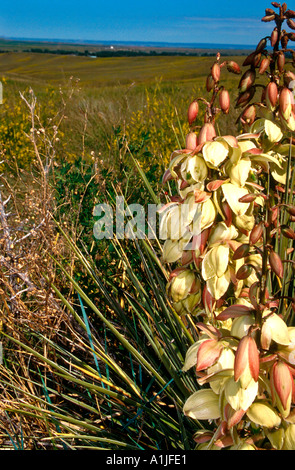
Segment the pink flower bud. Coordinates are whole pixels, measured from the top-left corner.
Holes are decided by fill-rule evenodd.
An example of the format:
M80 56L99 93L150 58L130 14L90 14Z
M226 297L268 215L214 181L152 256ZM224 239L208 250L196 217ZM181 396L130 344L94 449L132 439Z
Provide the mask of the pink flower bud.
M228 114L230 106L230 99L229 92L226 90L224 89L220 91L219 98L220 107L222 111L224 114Z
M287 18L287 23L290 28L294 30L295 28L295 21L289 18L288 20Z
M266 58L263 58L260 65L259 72L261 74L262 74L266 71L269 66L270 62L270 60L267 56Z
M215 136L216 138L216 132L213 124L211 123L205 123L202 127L199 133L198 138L198 145L203 144L208 141L212 141Z
M271 251L269 255L269 260L272 271L279 277L282 278L284 273L283 264L280 257L275 251Z
M275 107L277 103L278 97L278 90L277 86L275 82L271 82L267 85L266 89L265 98L267 106L271 108L273 110Z
M218 82L220 78L220 65L217 63L216 63L212 66L211 70L211 74L215 82Z
M271 389L273 400L275 402L277 397L280 401L284 410L287 410L290 404L288 406L288 401L290 401L292 395L293 383L293 378L288 365L283 362L279 361L274 364L271 371Z
M193 132L191 132L187 134L186 139L186 149L190 150L194 150L197 146L197 135Z
M254 105L250 105L244 110L241 116L242 121L247 124L250 125L253 123L256 117L256 109Z
M251 100L253 97L255 93L255 87L251 87L251 88L245 91L244 93L240 93L240 95L239 95L236 103L236 107L244 106L248 104Z
M254 245L262 237L263 233L263 223L261 222L253 227L252 231L251 231L249 240L251 245Z
M198 349L197 357L196 372L206 369L215 363L218 359L222 351L223 347L222 343L214 339L209 339L202 342Z
M214 88L215 84L214 80L211 74L209 74L206 81L206 88L209 93L213 88Z
M193 101L189 106L188 111L188 120L190 127L195 120L198 114L199 108L198 102L197 101Z
M278 28L276 26L272 32L271 37L271 45L273 48L276 44L279 38L278 32Z
M259 374L259 352L255 340L250 336L244 336L239 343L236 353L235 357L234 366L234 377L235 381L243 380L245 386L253 379L257 382Z
M279 51L277 58L277 65L280 72L283 72L285 65L285 54L281 51Z
M250 65L254 67L257 67L260 61L261 57L261 53L256 51L255 51L252 53L244 60L243 65L244 66Z
M244 92L248 90L253 84L255 80L255 77L256 75L254 70L247 70L243 75L238 86L240 88L240 92Z
M236 74L240 74L241 72L241 70L239 66L236 62L232 61L228 61L227 63L227 67L228 71Z
M294 99L292 93L290 89L286 87L284 87L280 93L279 102L280 113L284 119L288 121L288 120L291 116L292 111L292 107L294 103Z

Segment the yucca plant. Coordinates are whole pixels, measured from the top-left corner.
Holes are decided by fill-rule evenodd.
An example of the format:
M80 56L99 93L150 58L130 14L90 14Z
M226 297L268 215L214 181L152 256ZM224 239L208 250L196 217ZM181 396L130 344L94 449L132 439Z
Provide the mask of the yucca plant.
M294 65L294 50L287 45L295 39L294 33L283 29L284 21L294 30L295 12L273 1L274 10L268 8L262 22L276 22L271 36L263 38L252 53L246 58L243 65L249 67L240 78L236 108L243 108L237 123L242 132L221 136L216 133L217 117L230 111L229 95L221 84L221 70L226 67L232 73L241 73L240 67L233 61L222 61L218 53L207 81L207 90L211 95L210 99L197 98L189 105L188 121L191 128L186 140L186 148L173 152L169 167L163 181L176 180L178 192L169 202L165 215L168 237L163 247L165 261L179 263L172 274L173 280L169 285L174 306L184 315L184 305L190 313L199 316L196 326L200 333L197 341L188 349L183 371L195 369L196 379L201 388L190 396L184 407L185 415L192 418L215 422L215 428L196 433L195 439L200 450L227 448L234 450L279 449L290 450L295 449L294 392L295 363L294 358L294 212L294 141L292 134L295 130L294 85L294 73L288 69ZM205 121L202 128L196 130L193 126L201 103L205 104ZM196 291L204 294L196 298ZM269 39L272 50L267 48Z

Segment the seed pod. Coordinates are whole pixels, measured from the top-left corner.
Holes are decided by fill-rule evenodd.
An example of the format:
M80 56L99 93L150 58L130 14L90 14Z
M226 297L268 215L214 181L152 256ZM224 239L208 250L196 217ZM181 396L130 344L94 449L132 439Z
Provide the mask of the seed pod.
M271 45L273 48L276 44L279 38L278 28L276 26L272 32L271 37Z
M255 87L251 87L251 88L244 92L239 95L236 103L236 107L244 106L248 104L251 100L253 97L255 93Z
M211 70L211 74L215 82L218 82L220 78L220 65L217 63L216 63L212 66Z
M195 120L198 114L199 108L198 102L195 100L189 105L188 112L188 120L190 127L192 124Z
M271 109L273 110L275 107L277 103L278 97L278 90L277 86L275 82L271 82L267 85L266 90L265 97L267 106Z
M200 145L208 141L212 141L215 136L216 138L216 132L213 124L211 123L205 123L202 127L199 133L198 138L197 140L199 145Z
M232 61L228 61L230 62L227 62L227 67L228 71L236 74L240 74L241 72L241 70L239 66L236 62Z
M272 250L269 254L269 260L272 271L280 278L284 277L283 276L284 271L283 264L280 257L276 252Z
M281 50L278 54L277 59L277 65L280 72L283 72L285 64L285 55Z
M219 98L220 107L222 111L224 114L228 114L230 106L230 99L229 92L226 90L224 89L220 91Z
M259 74L263 74L267 69L268 68L270 63L270 59L267 57L266 57L262 59L259 70Z
M254 245L259 241L263 234L263 224L261 221L260 223L254 226L250 234L249 239L251 245Z
M256 75L254 70L247 70L243 75L239 83L238 87L242 93L248 90L253 84L255 80Z
M295 29L295 24L294 20L290 19L287 19L287 23L288 25L291 29Z

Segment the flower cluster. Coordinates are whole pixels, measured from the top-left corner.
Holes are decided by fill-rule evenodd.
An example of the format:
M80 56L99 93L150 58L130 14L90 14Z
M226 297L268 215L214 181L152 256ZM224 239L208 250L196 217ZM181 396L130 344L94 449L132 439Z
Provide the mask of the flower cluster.
M294 177L291 161L294 150L290 133L295 130L295 106L292 91L289 87L294 74L285 68L288 40L294 40L294 33L288 33L281 28L284 20L294 30L295 12L273 2L279 13L267 8L263 21L275 21L276 25L270 39L273 50L271 54L267 48L267 38L262 39L256 49L243 63L250 66L240 80L236 108L243 108L238 121L243 131L236 135L217 135L215 123L217 116L229 113L230 95L220 84L221 69L225 67L231 72L239 74L241 70L237 63L230 61L221 62L219 53L206 82L207 91L213 94L211 100L200 98L193 100L188 109L188 122L190 130L187 136L185 149L178 149L172 153L169 167L163 176L163 182L174 181L177 192L166 205L161 214L161 229L165 231L167 238L163 246L163 261L179 265L171 272L167 291L178 315L193 315L200 336L187 352L182 372L194 368L199 389L191 394L184 406L184 415L197 420L206 420L215 426L195 434L199 449L207 448L255 449L260 448L295 449L295 390L294 386L295 366L295 327L287 325L286 301L292 310L295 302L282 296L282 287L293 249L291 245L295 237L293 226L295 211L288 182ZM202 102L206 107L204 124L199 130L193 127ZM257 69L259 75L267 78L267 83L256 83ZM284 260L278 252L278 246L284 247ZM262 88L262 97L257 101L257 92Z

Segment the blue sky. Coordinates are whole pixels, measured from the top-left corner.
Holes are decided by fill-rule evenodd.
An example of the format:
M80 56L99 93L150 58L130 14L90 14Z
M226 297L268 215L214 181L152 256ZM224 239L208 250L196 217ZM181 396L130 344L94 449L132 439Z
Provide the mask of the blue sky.
M39 0L2 0L0 14L0 37L49 38L108 41L140 41L189 43L257 44L261 37L270 33L273 23L262 23L261 18L264 14L266 7L271 7L270 2L260 0L243 2L228 0L172 0L168 1L154 0L145 1L123 0L78 0Z

